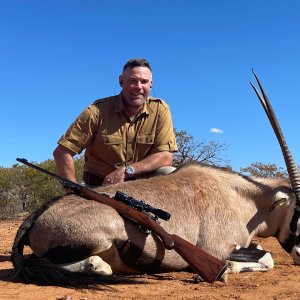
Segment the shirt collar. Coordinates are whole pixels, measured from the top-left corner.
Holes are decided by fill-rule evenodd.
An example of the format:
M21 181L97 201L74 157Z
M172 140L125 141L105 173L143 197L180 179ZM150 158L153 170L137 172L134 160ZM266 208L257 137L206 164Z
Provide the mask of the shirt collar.
M117 97L117 100L115 106L115 112L120 112L125 109L123 97L122 91ZM140 114L142 114L144 113L148 115L153 112L153 111L150 106L149 101L151 98L149 95L146 101L143 106L143 107L140 112Z

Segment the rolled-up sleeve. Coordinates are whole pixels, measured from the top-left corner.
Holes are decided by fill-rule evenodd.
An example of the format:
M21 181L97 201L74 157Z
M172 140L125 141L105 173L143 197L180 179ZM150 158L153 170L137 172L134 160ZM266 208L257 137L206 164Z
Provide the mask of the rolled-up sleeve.
M85 109L76 119L71 125L62 137L59 139L58 144L62 145L76 154L80 153L82 151L89 145L93 138L94 133L98 130L99 122L99 110L95 105L91 105Z
M165 151L174 152L178 151L175 136L173 127L171 114L170 109L167 105L162 105L159 112L159 116L158 123L156 129L155 139L153 147L153 153Z

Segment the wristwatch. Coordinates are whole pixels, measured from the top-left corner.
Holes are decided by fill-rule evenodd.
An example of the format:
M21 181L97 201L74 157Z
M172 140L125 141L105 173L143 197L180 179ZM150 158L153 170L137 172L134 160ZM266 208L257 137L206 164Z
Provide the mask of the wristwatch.
M133 176L135 172L134 168L131 166L126 166L125 169L125 173L128 177L129 178L133 177Z

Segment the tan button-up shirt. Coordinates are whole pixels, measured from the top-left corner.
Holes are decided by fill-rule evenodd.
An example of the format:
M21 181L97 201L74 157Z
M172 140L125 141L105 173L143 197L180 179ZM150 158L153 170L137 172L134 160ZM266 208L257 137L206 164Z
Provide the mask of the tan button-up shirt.
M125 110L123 102L122 94L98 100L83 111L60 139L58 143L75 153L79 153L85 149L85 170L93 173L103 178L108 174L121 166L127 165L141 160L150 154L163 151L168 151L172 152L177 151L177 147L175 138L169 106L163 100L155 98L149 97L141 110L134 120L130 119Z

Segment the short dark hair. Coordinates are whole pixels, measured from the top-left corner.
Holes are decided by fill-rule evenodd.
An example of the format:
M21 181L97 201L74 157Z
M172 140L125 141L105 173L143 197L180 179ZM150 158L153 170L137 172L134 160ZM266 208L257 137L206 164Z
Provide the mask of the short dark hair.
M123 68L123 71L128 68L133 69L131 68L138 67L145 67L152 71L149 63L146 59L142 58L135 58L133 59L129 59L131 60L127 61Z

